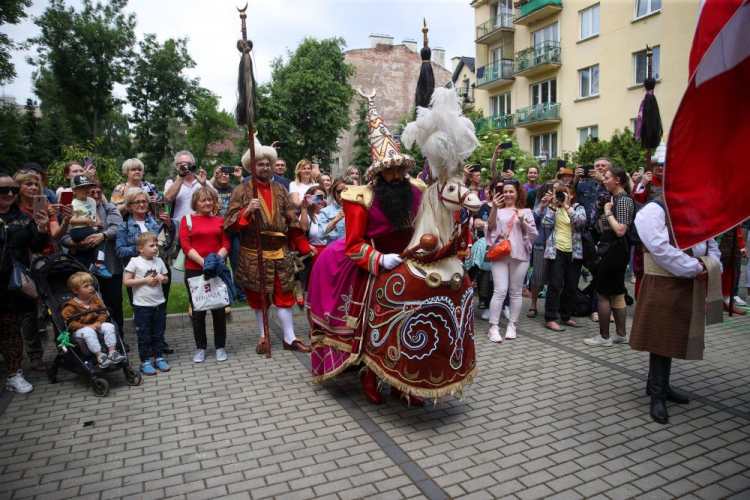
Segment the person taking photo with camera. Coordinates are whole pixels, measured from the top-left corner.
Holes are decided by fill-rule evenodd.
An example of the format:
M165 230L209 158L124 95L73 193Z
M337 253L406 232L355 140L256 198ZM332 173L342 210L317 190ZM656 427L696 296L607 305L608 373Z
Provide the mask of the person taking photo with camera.
M165 199L167 204L173 204L174 208L171 213L173 218L179 223L185 215L192 212L191 203L193 193L201 187L205 187L214 190L213 186L207 182L207 172L197 167L193 155L188 151L179 151L174 158L174 166L177 173L174 179L169 179L165 184Z

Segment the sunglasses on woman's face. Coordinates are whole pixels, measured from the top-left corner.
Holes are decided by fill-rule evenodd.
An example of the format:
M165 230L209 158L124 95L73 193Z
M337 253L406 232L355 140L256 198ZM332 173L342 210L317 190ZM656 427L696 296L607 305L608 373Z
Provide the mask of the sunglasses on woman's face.
M20 187L14 186L0 186L0 195L7 195L9 194L18 195L20 191Z

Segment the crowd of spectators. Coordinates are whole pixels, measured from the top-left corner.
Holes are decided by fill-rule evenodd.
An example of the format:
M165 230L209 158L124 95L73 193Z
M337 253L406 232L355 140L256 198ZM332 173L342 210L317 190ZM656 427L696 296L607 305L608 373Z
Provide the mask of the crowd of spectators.
M109 202L96 175L96 166L90 161L68 163L63 170L65 183L50 190L45 169L37 164L28 164L11 176L0 173L0 296L0 351L8 369L7 389L25 394L33 389L22 374L21 366L25 350L33 370L46 370L42 337L47 329L46 308L41 299L34 300L7 289L15 262L29 268L36 255L67 254L88 269L69 284L74 298L68 309L70 315L100 302L109 309L106 321L97 314L76 323L70 334L93 346L92 335L103 335L107 349L91 350L98 356L92 361L102 367L122 360L112 336L119 335L127 352L131 348L124 338L123 288L133 310L141 372L147 375L170 371L164 355L175 352L164 335L167 305L172 287L173 264L181 248L185 256L184 282L203 273L205 263L213 253L236 269L240 245L239 233L228 234L223 230L224 218L235 185L250 180L249 172L238 166L216 165L211 176L197 166L190 151L179 151L173 158L174 173L161 189L147 180L145 165L136 157L121 163L123 181L111 190ZM346 236L341 193L346 186L358 183L359 169L351 167L347 175L334 179L315 162L303 159L296 164L293 181L286 179L287 162L280 157L273 165L273 179L288 191L306 235L319 252L332 242ZM227 360L226 316L232 310L228 307L212 309L215 359L220 362ZM196 347L194 362L204 362L207 354L206 311L194 311L189 293L189 307ZM89 296L89 280L83 276L96 275L96 298ZM316 255L302 266L307 269L300 277L305 281ZM245 301L243 287L233 287L236 299ZM298 302L304 304L304 287L298 284ZM44 195L44 209L40 210L38 195Z
M522 295L531 299L526 317L533 320L538 314L538 298L544 297L544 327L555 332L563 332L567 328L581 328L580 317L588 317L599 326L599 334L583 340L588 346L605 347L630 342L626 327L627 307L633 303L625 282L636 283L638 243L633 227L636 210L647 200L645 194L652 185L660 191L663 164L653 158L650 171L629 173L601 157L591 166L577 166L572 170L561 164L555 179L539 183L540 167L532 166L526 170L526 183L520 184L512 167L499 172L496 165L502 145L498 145L490 165L491 179L481 183L481 165L467 165L464 169L464 181L469 189L483 195L484 204L471 220L473 246L465 263L478 296L477 307L482 320L489 320L488 338L498 343L515 337ZM744 241L737 227L738 243L735 252L737 263L729 267L731 248L729 232L724 240L726 262L723 282L724 308L728 310L730 297L740 306L745 305L736 286L730 290L730 283L739 284L741 259L747 255ZM511 244L511 254L490 263L486 253L507 239ZM501 316L507 320L505 336L500 334L499 324ZM734 314L744 314L743 310L733 307ZM609 334L612 322L615 326L615 334Z
M141 372L147 375L170 371L165 355L175 352L163 334L174 269L180 250L185 255L184 282L203 273L208 260L228 260L231 268L236 270L240 248L240 233L223 230L226 213L235 187L250 180L250 173L239 166L216 165L210 177L189 151L179 151L172 160L174 172L161 189L147 181L144 163L134 158L122 162L123 181L113 188L108 201L91 162L71 162L64 167L65 185L49 186L44 167L30 163L11 176L0 173L0 351L8 369L7 389L23 393L33 390L21 371L24 349L34 370L45 371L41 335L46 329L43 303L8 290L13 263L29 266L35 255L68 254L96 276L102 303L110 309L107 321L97 316L76 330L91 344L92 332L104 333L107 349L98 351L97 362L103 366L121 359L112 336L124 332L123 287L134 313ZM467 165L464 170L466 185L480 196L483 204L476 214L463 214L472 229L472 247L465 264L477 289L479 317L489 321L488 337L495 343L516 338L516 326L522 316L522 297L531 298L526 320L538 318L538 299L544 296L543 325L554 333L581 326L575 317L588 316L599 325L599 335L584 340L590 347L629 343L625 322L629 297L625 283L637 277L638 255L631 231L636 211L651 183L658 183L663 173L656 164L653 171L628 173L601 157L589 168L560 169L555 179L540 182L540 167L527 168L525 182L517 177L513 168L496 169L501 146L497 146L490 165L491 179L483 181L480 165ZM306 238L316 251L297 259L296 302L303 307L309 274L324 247L346 236L342 191L361 182L359 168L351 167L336 179L306 158L295 163L292 179L287 179L287 162L279 157L273 164L271 181L284 186ZM218 363L227 360L227 318L231 307L212 309L214 354ZM188 294L196 350L192 361L204 363L208 353L206 311L196 311ZM81 304L72 304L70 312L89 303L88 280L79 275L70 286ZM510 255L490 262L486 257L488 251L507 239L511 246ZM745 305L737 291L724 288L725 301L734 295L736 304ZM243 287L235 283L232 291L239 302L246 300ZM729 270L739 283L739 264ZM745 252L744 240L736 253L740 260ZM499 330L502 316L507 320L504 334Z

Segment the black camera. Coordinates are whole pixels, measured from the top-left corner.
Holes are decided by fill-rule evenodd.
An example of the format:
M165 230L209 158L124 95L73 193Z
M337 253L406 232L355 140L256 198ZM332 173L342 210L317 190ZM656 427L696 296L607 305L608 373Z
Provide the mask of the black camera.
M597 204L601 207L605 207L603 206L610 201L610 195L606 194L601 194L597 200Z
M565 202L566 196L565 198L565 193L562 191L560 191L555 194L555 195L556 200L561 204Z
M186 163L181 163L179 166L181 171L185 172L189 171L195 173L197 170L197 165L193 162L190 162Z

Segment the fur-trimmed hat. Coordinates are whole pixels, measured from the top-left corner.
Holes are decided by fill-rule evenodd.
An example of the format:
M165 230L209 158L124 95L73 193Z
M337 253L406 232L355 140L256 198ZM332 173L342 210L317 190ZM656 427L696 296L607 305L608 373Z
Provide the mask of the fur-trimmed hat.
M255 139L255 156L256 162L262 158L267 158L273 165L277 160L277 152L273 147L267 146L262 146L256 137ZM241 159L242 165L245 170L249 172L252 171L250 150L248 149Z
M663 165L665 164L666 152L667 149L666 144L663 140L656 149L653 156L651 158L651 162Z

